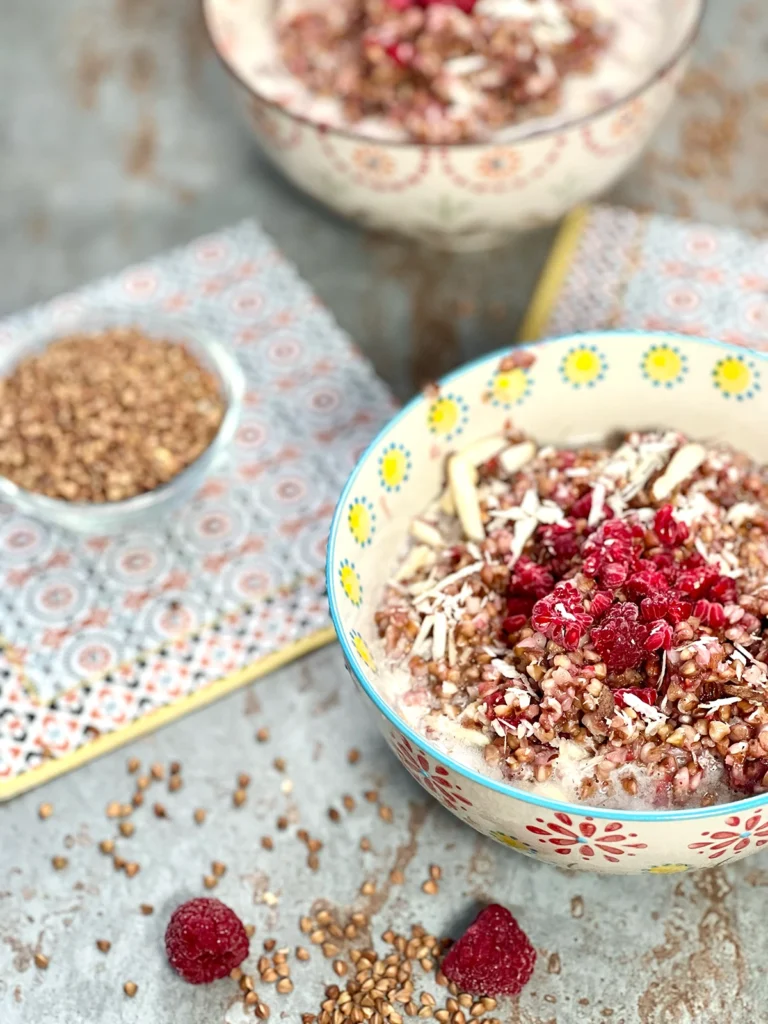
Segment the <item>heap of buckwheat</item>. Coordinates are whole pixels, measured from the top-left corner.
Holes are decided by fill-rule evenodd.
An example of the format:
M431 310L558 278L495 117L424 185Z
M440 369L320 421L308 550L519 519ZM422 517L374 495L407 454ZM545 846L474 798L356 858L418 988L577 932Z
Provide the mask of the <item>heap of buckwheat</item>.
M104 503L126 499L165 484L202 454L218 432L225 410L225 401L215 375L203 367L182 343L150 337L136 327L115 327L98 333L71 335L22 360L0 384L0 473L26 490L69 501Z

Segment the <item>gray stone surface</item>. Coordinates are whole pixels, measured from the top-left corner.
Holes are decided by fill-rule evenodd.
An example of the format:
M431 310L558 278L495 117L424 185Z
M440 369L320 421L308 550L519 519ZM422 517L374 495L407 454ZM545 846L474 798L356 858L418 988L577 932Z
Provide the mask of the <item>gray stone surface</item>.
M535 977L521 999L500 1011L506 1024L713 1024L767 1020L768 989L763 970L768 950L759 890L768 884L766 853L735 866L689 877L604 878L560 872L518 857L472 834L424 796L387 753L370 716L348 685L337 649L327 649L123 751L0 808L0 1023L40 1021L210 1024L241 1019L233 983L194 990L173 977L162 956L162 932L169 911L178 900L199 891L212 858L229 865L217 892L258 927L254 948L268 935L289 946L298 941L297 918L317 900L376 911L374 937L389 924L402 929L415 920L442 934L458 925L478 899L496 898L512 906L541 952ZM206 51L197 0L5 0L0 15L0 311L11 311L247 215L258 217L403 398L424 379L512 338L552 235L544 231L497 253L464 257L421 252L399 242L365 235L297 195L265 166L234 112L225 75ZM765 185L768 12L763 4L717 0L710 4L693 75L646 158L615 193L621 202L763 230L768 221ZM182 760L184 785L178 794L151 795L167 804L169 820L156 819L148 805L136 813L136 835L120 842L142 866L133 880L115 872L95 844L114 831L104 806L131 793L124 762L131 753L146 762ZM263 989L275 1020L318 1009L323 986L335 980L329 964L315 952L309 965L294 965L295 993L285 998ZM325 843L318 873L308 871L295 828L305 827ZM394 823L384 824L361 794L375 785L394 812ZM325 811L347 791L357 799L357 810L333 826ZM233 810L231 796L239 770L253 776L247 806ZM441 863L445 877L437 898L420 892L430 863ZM270 760L283 755L294 790L286 796ZM357 768L347 766L343 752L353 744L365 752ZM252 736L261 724L272 728L272 743L258 746ZM43 823L36 815L41 799L54 803L54 815ZM49 859L60 852L70 858L66 870L55 873ZM405 870L404 886L387 882L394 865ZM191 821L197 805L210 811L203 827ZM140 985L133 1001L121 993L128 978ZM51 958L45 972L31 962L36 950ZM360 884L374 879L378 894L361 898ZM276 837L272 854L258 846L263 833ZM107 957L94 948L98 937L114 942ZM279 834L274 820L285 811L291 828ZM357 849L362 834L371 836L372 853ZM547 970L552 953L560 955L560 974ZM154 904L153 916L140 915L141 902ZM274 908L264 904L265 891L279 898Z

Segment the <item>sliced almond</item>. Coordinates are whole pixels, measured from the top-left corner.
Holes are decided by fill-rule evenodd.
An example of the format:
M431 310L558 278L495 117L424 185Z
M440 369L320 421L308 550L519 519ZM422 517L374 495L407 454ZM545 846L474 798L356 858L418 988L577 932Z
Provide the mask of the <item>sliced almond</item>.
M473 466L480 466L501 452L507 444L506 438L501 435L491 435L477 440L461 450L459 454Z
M450 488L448 486L443 492L438 501L439 508L445 515L450 516L455 515L455 507Z
M400 567L395 574L394 578L397 582L411 577L421 570L434 564L436 556L432 548L426 545L420 545L411 549Z
M703 446L697 443L690 443L684 445L675 452L662 475L657 478L652 487L652 495L655 501L662 500L670 495L677 486L689 478L704 462L706 458L706 451Z
M420 542L433 548L440 549L444 547L446 543L439 531L435 527L421 519L416 518L412 523L410 531L413 537Z
M465 536L470 540L481 542L485 540L485 532L481 516L479 499L473 478L475 474L474 468L462 456L456 455L450 458L448 464L448 480L458 517L461 523Z
M501 452L499 459L500 464L502 468L507 475L511 475L517 472L533 459L536 453L536 445L532 442L528 441L513 445Z

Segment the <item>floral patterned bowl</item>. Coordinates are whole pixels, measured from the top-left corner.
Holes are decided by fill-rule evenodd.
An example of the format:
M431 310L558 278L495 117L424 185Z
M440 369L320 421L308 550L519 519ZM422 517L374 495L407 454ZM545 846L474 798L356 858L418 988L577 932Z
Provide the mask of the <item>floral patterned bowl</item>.
M373 704L386 741L412 776L444 806L473 828L524 854L567 868L616 873L684 871L745 856L768 843L768 793L709 808L623 811L558 802L480 774L439 750L404 722L381 694L383 667L378 664L374 613L385 581L406 541L409 523L442 490L445 455L457 447L499 431L508 419L541 441L554 444L608 435L617 429L669 427L699 438L716 437L768 462L768 441L763 427L767 403L760 386L768 376L768 356L726 344L692 337L640 332L609 332L577 335L525 346L535 359L531 367L499 372L501 352L478 360L444 378L437 391L415 398L386 426L363 455L343 491L331 526L327 560L327 585L332 618L353 681Z
M296 114L265 94L265 77L276 64L271 26L274 0L203 0L206 22L215 49L233 77L254 134L269 157L297 186L343 215L372 228L398 232L446 249L480 249L503 243L511 234L552 222L573 207L603 192L626 171L640 154L670 104L685 69L703 9L703 0L643 0L660 7L665 23L665 35L655 68L632 92L606 102L598 112L554 127L531 126L508 143L465 144L445 147L375 139L341 128L324 126L320 120ZM624 0L628 19L638 20L638 0ZM271 88L270 95L284 95L285 90Z

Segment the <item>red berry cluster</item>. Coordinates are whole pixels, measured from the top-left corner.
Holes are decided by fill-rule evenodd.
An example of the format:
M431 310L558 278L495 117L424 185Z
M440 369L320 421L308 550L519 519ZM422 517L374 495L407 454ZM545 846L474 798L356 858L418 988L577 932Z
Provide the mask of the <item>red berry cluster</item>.
M511 576L504 631L519 630L529 613L533 627L567 650L575 650L588 633L592 645L611 671L621 672L638 667L647 655L671 649L675 626L693 615L709 628L722 628L726 621L724 605L737 599L734 581L706 563L698 552L685 546L689 533L687 526L674 518L672 505L665 505L655 514L651 544L647 543L646 531L639 523L610 518L591 532L577 529L577 524L592 508L592 495L590 491L571 506L569 518L561 525L540 527L537 534L545 565L521 558ZM571 579L578 571L595 582L598 589L585 598Z
M478 0L388 0L389 6L399 11L403 11L415 7L425 8L440 4L446 6L456 7L467 14L471 14L477 1Z

